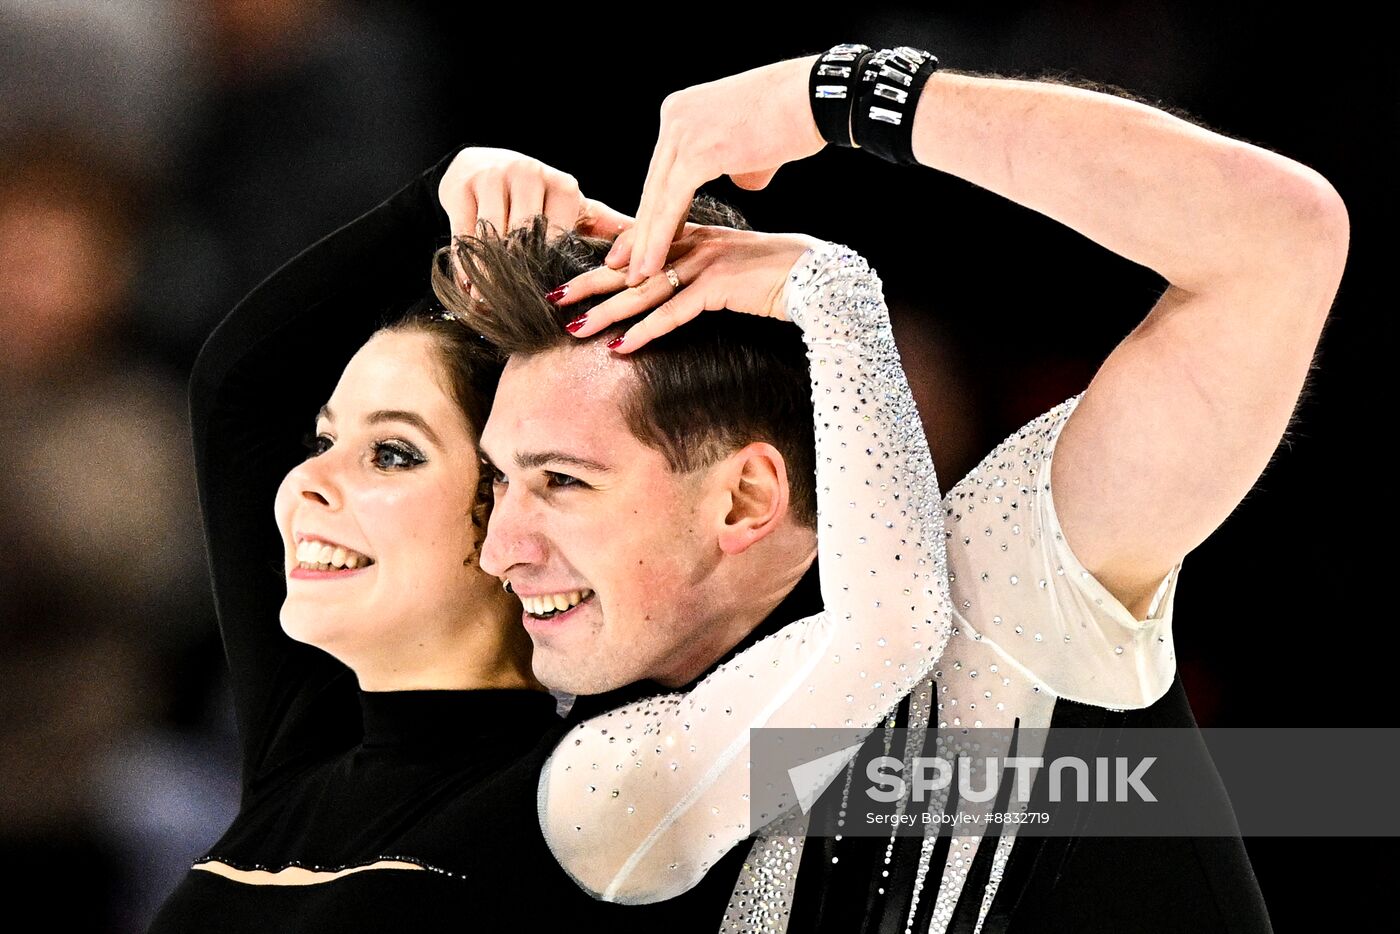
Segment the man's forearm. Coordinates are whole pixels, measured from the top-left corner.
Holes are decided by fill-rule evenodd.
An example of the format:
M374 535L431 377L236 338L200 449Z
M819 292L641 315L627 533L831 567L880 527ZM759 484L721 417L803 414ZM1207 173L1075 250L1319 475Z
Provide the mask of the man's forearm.
M1273 153L1211 132L1143 104L1084 89L1048 83L935 72L919 100L914 126L913 151L921 163L957 176L1064 223L1108 249L1158 272L1175 286L1192 292L1209 291L1242 276L1255 276L1307 264L1299 250L1324 260L1345 249L1345 237L1335 244L1335 214L1344 212L1333 188L1313 170Z

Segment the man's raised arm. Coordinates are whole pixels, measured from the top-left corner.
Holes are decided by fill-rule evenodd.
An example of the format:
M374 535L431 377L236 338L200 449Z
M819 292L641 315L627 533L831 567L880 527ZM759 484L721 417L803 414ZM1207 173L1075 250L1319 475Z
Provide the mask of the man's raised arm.
M1333 187L1313 170L1267 150L1217 134L1151 107L1104 93L1053 83L933 72L917 101L912 131L913 158L1058 220L1101 245L1162 275L1170 285L1150 314L1108 357L1064 427L1052 468L1055 505L1067 538L1080 561L1137 616L1146 609L1155 587L1178 561L1222 523L1262 473L1288 425L1344 268L1349 232L1347 212ZM620 236L607 262L627 269L628 286L660 273L677 226L699 184L725 174L745 188L763 188L783 164L811 156L826 145L812 114L808 82L816 56L779 62L668 95L634 228ZM1074 295L1047 304L1048 316L1081 314ZM869 132L878 124L856 107L850 119ZM876 98L903 101L898 80Z
M1348 246L1348 215L1334 188L1313 170L1269 151L1210 132L1151 107L1106 94L1063 85L935 73L917 104L913 153L925 165L948 172L1058 220L1105 247L1161 274L1170 284L1148 316L1106 359L1062 431L1052 469L1056 509L1071 547L1087 568L1139 617L1169 569L1222 523L1261 475L1288 425L1341 278ZM1048 307L1047 315L1075 315L1079 304L1073 295Z

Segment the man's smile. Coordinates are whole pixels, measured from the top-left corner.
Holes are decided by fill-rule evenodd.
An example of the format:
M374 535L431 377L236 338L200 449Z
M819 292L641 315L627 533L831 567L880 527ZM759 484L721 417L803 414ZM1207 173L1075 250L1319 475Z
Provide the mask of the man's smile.
M518 594L524 612L524 621L527 626L533 623L559 623L572 616L578 607L590 601L595 592L587 587L580 590L554 593Z

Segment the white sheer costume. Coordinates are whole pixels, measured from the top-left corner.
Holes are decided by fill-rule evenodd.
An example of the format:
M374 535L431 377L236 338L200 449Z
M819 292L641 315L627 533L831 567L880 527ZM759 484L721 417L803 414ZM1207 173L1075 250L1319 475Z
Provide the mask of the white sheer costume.
M1112 711L1144 711L1166 696L1176 674L1171 622L1180 563L1162 581L1144 618L1138 620L1078 561L1065 538L1052 500L1051 467L1056 440L1080 398L1075 396L1031 421L996 447L942 500L954 629L930 675L911 692L907 722L890 717L885 725L936 730L952 743L941 754L954 755L965 730L985 729L974 737L987 755L990 730L1022 728L1019 755L1039 755L1033 739L1043 739L1060 699ZM935 902L917 932L943 934L963 900L969 900L978 932L989 914L1016 839L1013 823L994 841L975 835L952 837L942 864L933 864L939 826L935 821L920 845L910 909L899 921L911 931L923 899ZM782 835L769 828L754 845L721 926L721 934L753 934L785 931L804 847L807 817L797 814L785 821ZM978 889L965 887L980 845L993 847L990 872ZM887 878L896 840L893 833L884 848L885 864L870 867L871 874ZM880 902L893 894L878 885L867 909L873 919L886 909Z
M604 899L635 903L671 898L695 885L717 859L754 830L749 819L749 729L757 727L873 727L933 668L952 628L937 475L897 353L879 280L862 258L840 245L825 244L804 254L794 267L784 294L789 317L803 332L811 365L817 458L818 534L823 612L789 624L716 670L688 693L656 697L586 721L566 734L540 775L539 812L544 836L561 865L585 888Z
M1180 562L1162 580L1143 619L1139 620L1082 565L1066 541L1052 498L1051 468L1056 441L1081 396L1075 396L1037 417L1001 443L949 492L944 502L945 533L949 541L949 578L955 613L954 631L931 679L916 691L909 726L954 731L966 728L1049 728L1058 699L1114 710L1147 709L1169 691L1176 671L1171 622ZM938 882L930 931L944 931L963 892L963 885L982 838L954 836L943 871L929 865L935 838L925 838L916 892L926 879ZM966 896L981 900L978 929L992 902L1016 837L1014 824L999 839L986 889ZM1019 754L1036 757L1040 750L1023 745Z
M1171 623L1180 563L1163 579L1146 614L1139 620L1086 569L1069 547L1053 505L1051 467L1056 441L1080 397L1075 396L1034 419L996 447L950 491L942 503L954 621L951 636L929 677L911 692L907 723L888 724L936 730L952 744L941 753L954 756L965 730L1021 730L1020 756L1036 756L1060 699L1112 711L1143 711L1160 701L1174 684L1175 662ZM975 835L953 836L941 865L933 864L939 826L935 821L922 841L905 926L913 924L924 898L935 902L918 934L945 932L963 900L971 900L978 931L989 914L1016 839L1013 823L995 840ZM721 930L724 934L783 931L793 900L798 865L804 846L805 820L792 820L787 835L760 838L737 887ZM994 847L989 874L979 889L964 889L980 846ZM992 754L987 731L975 735L983 754ZM891 893L879 887L870 911L882 911L877 900ZM893 834L885 847L886 861L895 853Z

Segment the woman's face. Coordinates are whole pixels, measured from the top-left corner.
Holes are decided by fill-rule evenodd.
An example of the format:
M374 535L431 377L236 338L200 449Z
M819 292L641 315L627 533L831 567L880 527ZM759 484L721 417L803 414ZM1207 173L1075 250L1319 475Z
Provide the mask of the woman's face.
M408 675L441 666L471 621L470 610L500 592L500 584L469 561L483 532L470 521L479 472L478 451L463 414L448 393L432 336L419 332L379 332L348 363L329 401L316 418L316 442L310 457L289 472L278 490L275 512L284 543L288 593L281 612L282 627L294 639L323 648L365 677L366 669Z

